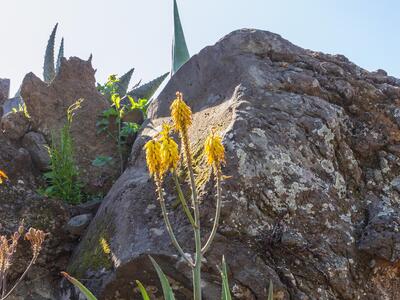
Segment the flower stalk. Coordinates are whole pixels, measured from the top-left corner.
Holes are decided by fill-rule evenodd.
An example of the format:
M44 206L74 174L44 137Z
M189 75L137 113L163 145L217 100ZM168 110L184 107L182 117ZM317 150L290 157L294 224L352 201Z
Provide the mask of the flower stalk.
M225 150L222 144L222 139L213 129L207 138L204 145L204 155L206 156L208 165L212 168L215 177L217 193L215 217L210 235L203 248L201 241L200 202L198 196L189 137L189 128L192 123L192 113L190 108L183 100L183 95L177 91L176 98L171 105L171 116L173 123L172 127L163 123L163 128L160 134L145 144L147 164L149 171L155 182L157 194L168 233L173 244L180 254L188 263L192 270L193 278L193 300L202 300L201 283L201 269L203 256L210 247L215 237L218 228L221 211L222 202L221 197L221 189L222 173L221 168L225 161ZM163 194L162 186L165 178L170 172L175 184L179 200L183 210L194 231L194 237L195 247L194 260L188 258L177 240L170 222ZM180 185L176 170L180 159L178 146L169 134L172 129L179 134L185 163L189 174L189 184L191 193L192 207L192 212L186 201Z

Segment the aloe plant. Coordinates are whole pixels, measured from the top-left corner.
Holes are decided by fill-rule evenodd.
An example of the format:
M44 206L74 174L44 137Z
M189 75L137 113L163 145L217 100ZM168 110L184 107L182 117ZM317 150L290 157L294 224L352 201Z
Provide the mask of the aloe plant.
M54 53L55 39L58 26L58 22L54 27L48 41L45 53L43 69L43 77L45 82L50 83L54 78L59 70L60 65L62 57L64 56L64 40L62 39L59 52L57 59L57 66L55 66Z
M178 8L176 0L174 0L174 6L173 10L174 16L174 36L173 40L172 59L172 75L185 63L189 60L190 56L187 46L179 14Z
M168 72L151 81L133 89L126 94L130 96L136 100L143 99L150 99L154 94L168 75L169 75L169 72Z

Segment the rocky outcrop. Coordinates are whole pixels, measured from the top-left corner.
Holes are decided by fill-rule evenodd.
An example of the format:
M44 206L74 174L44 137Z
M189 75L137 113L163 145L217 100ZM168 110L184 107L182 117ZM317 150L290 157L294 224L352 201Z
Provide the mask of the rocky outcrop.
M45 300L56 299L57 285L60 271L65 269L69 257L76 242L63 228L67 224L69 216L68 208L58 200L52 200L39 196L36 192L41 182L41 175L34 166L29 152L23 148L15 141L11 140L0 131L0 169L6 172L10 179L0 186L0 235L8 235L15 231L23 219L26 228L33 227L44 230L48 235L39 259L29 273L24 281L10 299L16 300L29 299L38 299ZM30 244L26 241L21 241L14 258L12 266L7 277L10 284L20 276L31 259Z
M398 183L400 164L400 135L398 117L400 98L400 80L387 75L384 71L369 72L357 66L341 55L331 55L301 49L273 33L254 30L239 30L228 35L215 45L204 49L177 72L150 108L148 121L133 147L129 166L107 195L71 262L70 271L83 279L103 299L133 299L132 281L139 279L147 286L158 286L158 280L146 255L150 254L158 261L173 283L178 299L189 299L191 274L176 254L167 235L157 203L153 184L149 177L142 148L146 140L158 132L162 121L168 119L170 103L179 89L195 113L190 136L192 146L195 150L198 174L204 183L210 174L202 161L200 146L212 125L222 134L227 153L227 161L223 173L232 176L223 183L222 223L215 243L205 258L204 275L204 299L217 299L221 290L217 265L225 254L230 272L230 281L235 299L265 299L268 281L274 282L276 299L398 299L400 295L398 269L398 222L400 195ZM182 213L173 209L175 191L167 186L166 191L172 224L185 247L192 249L192 233ZM212 182L201 188L203 236L210 230L214 209ZM110 246L111 254L105 255L98 244L104 238Z
M71 128L71 132L74 143L75 158L80 171L80 178L86 186L88 192L97 193L106 192L119 173L117 144L105 133L99 135L96 125L102 112L109 107L106 99L96 90L94 71L90 61L84 61L74 57L68 60L62 59L60 71L50 85L44 82L32 73L26 74L21 87L21 94L26 103L27 109L31 117L32 129L37 132L43 134L49 143L53 133L56 137L66 122L67 108L79 99L84 99L80 108L76 111ZM108 156L113 157L114 164L109 164L101 168L92 165L92 161L98 156Z
M8 79L1 79L0 77L0 106L2 106L5 100L8 99L9 95L10 85L10 80Z
M10 112L4 115L1 119L0 125L0 129L3 131L6 136L13 140L18 140L20 139L28 132L30 124L29 119L22 111L18 111L16 112Z
M23 147L29 152L36 167L41 171L48 171L50 167L50 157L48 147L49 147L43 135L39 133L35 132L29 132L24 135L22 142Z

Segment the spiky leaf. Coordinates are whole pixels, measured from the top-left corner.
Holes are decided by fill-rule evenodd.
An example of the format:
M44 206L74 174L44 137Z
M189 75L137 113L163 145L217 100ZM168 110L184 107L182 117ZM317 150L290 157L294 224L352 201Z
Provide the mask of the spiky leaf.
M149 257L154 267L155 268L162 286L164 297L165 300L175 300L175 298L171 287L166 276L160 267L154 259L150 256Z
M134 71L134 67L127 72L127 73L120 77L119 81L117 83L117 92L121 97L125 96L128 89L131 78Z
M274 300L273 297L273 284L271 280L270 282L268 292L268 300Z
M137 284L141 293L143 300L150 300L150 298L145 288L142 283L138 280L136 280L136 284Z
M64 56L64 38L62 38L58 54L56 66L56 74L58 74L60 69L61 63L61 61Z
M84 285L75 278L71 276L67 273L65 272L61 272L62 275L76 287L84 294L87 299L88 300L97 300L97 299Z
M222 262L221 270L222 284L222 294L221 299L224 300L232 300L232 298L230 292L229 284L228 279L227 268L225 258L223 255Z
M58 22L53 29L47 44L44 60L43 73L44 81L48 83L52 81L55 76L54 57L54 50L55 38L58 25Z
M173 39L172 62L172 75L185 63L189 60L190 56L185 39L183 30L180 19L179 14L178 8L176 0L174 0L174 35Z
M151 81L136 88L135 88L126 94L137 100L140 99L150 99L154 94L168 75L169 75L169 72Z

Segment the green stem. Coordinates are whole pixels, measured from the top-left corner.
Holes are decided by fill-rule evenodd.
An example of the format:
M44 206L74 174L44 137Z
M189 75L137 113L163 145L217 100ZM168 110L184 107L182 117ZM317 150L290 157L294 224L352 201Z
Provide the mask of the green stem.
M162 192L162 188L161 188L160 184L157 183L157 187L159 200L162 211L163 218L167 228L168 233L173 244L180 254L188 263L191 267L194 267L195 265L190 258L188 258L177 240L173 231L173 229L169 220L168 214L166 209L165 202Z
M204 255L207 251L211 245L215 237L219 223L220 216L222 203L221 194L221 171L217 168L215 167L216 182L217 190L217 200L215 217L212 230L210 235L206 243L202 249L202 254Z
M195 228L194 226L195 244L195 248L196 252L195 257L195 265L193 271L193 280L194 300L202 300L201 289L201 266L202 262L201 243L200 218L199 201L197 196L197 192L194 174L192 163L189 141L187 131L182 131L181 134L187 165L189 172L190 178L190 182L192 193L192 197L194 208Z
M183 209L189 220L191 224L195 229L196 227L195 220L194 220L186 201L184 196L179 182L178 177L175 170L173 172L173 176L175 183L178 195L178 197L182 205Z
M123 171L123 159L121 143L121 119L119 116L118 121L118 149L120 161L120 172L122 175Z

